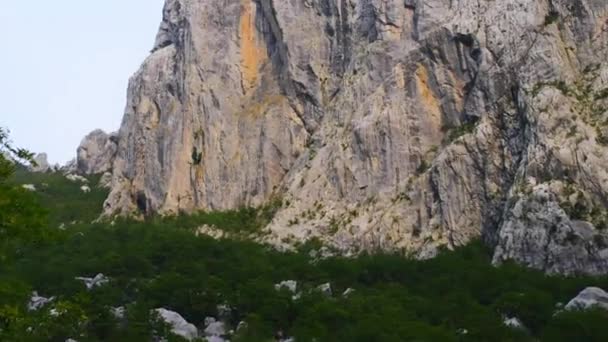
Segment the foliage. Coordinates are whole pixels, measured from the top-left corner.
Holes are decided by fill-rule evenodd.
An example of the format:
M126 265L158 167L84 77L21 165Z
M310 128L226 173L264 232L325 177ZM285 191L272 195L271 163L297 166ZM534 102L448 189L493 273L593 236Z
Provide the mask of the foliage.
M444 144L450 144L452 143L461 137L467 134L473 133L476 127L477 122L474 119L473 121L467 122L455 127L451 128L444 128L444 130L447 130L447 135L444 139Z
M215 239L194 236L192 230L202 224L209 224L230 232L257 232L283 204L279 198L262 208L247 208L226 212L204 212L167 218L153 217L145 221L117 220L112 225L103 222L87 223L101 210L102 194L79 192L77 186L55 174L35 175L25 173L14 176L12 182L25 181L48 184L47 189L34 193L21 193L40 203L50 211L51 223L42 226L36 234L41 239L17 240L3 246L10 258L0 264L0 341L64 341L70 337L80 341L145 341L164 337L168 341L180 341L150 311L161 306L178 312L188 320L200 327L207 316L219 317L218 304L230 304L232 311L225 321L234 329L242 320L248 324L231 339L235 341L269 341L280 332L299 341L591 341L606 341L606 311L556 313L556 303L565 303L588 285L608 288L608 278L550 276L512 264L493 267L488 249L479 241L451 252L443 252L435 259L419 261L392 254L361 255L355 258L336 257L313 262L308 253L321 247L318 241L309 243L292 252L281 252L244 239ZM55 301L38 311L28 311L26 305L33 290L47 297L56 296ZM100 272L112 279L108 285L89 290L74 277L93 276ZM275 291L274 284L290 279L297 280L301 297L295 300L287 290ZM502 324L505 317L518 317L528 329L513 329ZM332 284L333 296L322 295L315 287L328 281ZM109 310L119 306L126 307L127 317L118 320ZM58 220L67 218L84 222L57 229ZM26 202L16 212L24 214L36 207L34 203ZM356 289L348 296L340 295L348 288Z
M545 16L544 25L544 26L548 26L558 21L560 17L560 15L558 11L552 10Z

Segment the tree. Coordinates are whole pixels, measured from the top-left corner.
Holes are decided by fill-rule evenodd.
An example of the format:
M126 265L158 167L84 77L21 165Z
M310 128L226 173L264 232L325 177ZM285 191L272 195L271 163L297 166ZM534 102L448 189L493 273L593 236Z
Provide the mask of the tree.
M8 180L15 170L15 162L29 163L34 166L33 154L25 149L13 147L9 137L8 130L0 127L0 260L6 259L7 246L13 243L15 238L20 239L39 239L38 231L45 223L46 213L38 203L36 196L23 189L9 183Z

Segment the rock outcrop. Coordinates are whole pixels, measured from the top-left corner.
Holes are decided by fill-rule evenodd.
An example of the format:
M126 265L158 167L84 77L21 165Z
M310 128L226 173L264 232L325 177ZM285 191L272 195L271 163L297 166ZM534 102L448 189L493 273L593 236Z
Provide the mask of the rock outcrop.
M198 338L198 331L196 327L192 324L186 321L181 315L176 312L172 311L163 308L159 308L154 310L154 311L162 321L169 325L171 329L172 333L183 338L188 341L191 341Z
M582 291L565 306L565 310L584 310L594 308L599 308L603 309L608 310L608 293L601 289L596 287L588 287Z
M117 144L118 138L116 133L108 134L101 130L95 130L86 136L81 142L77 151L77 170L79 173L88 175L93 174L101 174L111 170L117 150Z
M404 250L421 258L433 257L440 246L457 247L479 237L496 249L494 263L513 260L553 273L608 273L608 171L608 3L603 0L509 0L473 1L455 0L303 0L299 1L247 0L166 0L161 26L152 53L130 81L126 111L119 134L111 193L105 204L106 215L190 212L197 209L222 210L246 205L258 206L280 196L284 203L268 229L266 241L281 246L316 237L343 253L380 249Z
M33 161L36 163L32 165L29 168L31 172L42 173L44 173L48 171L52 168L48 161L48 155L45 153L39 153L34 156Z

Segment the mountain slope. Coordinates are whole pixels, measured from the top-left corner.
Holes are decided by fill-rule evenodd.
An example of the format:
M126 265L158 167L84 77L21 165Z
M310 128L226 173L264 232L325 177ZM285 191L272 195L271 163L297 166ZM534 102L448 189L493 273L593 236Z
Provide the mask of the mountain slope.
M251 1L167 0L161 25L153 51L130 82L126 112L120 132L111 193L105 205L106 215L192 212L199 209L218 210L260 205L279 197L284 205L268 228L267 240L277 245L289 245L316 237L346 253L379 249L403 249L422 258L434 256L441 245L453 248L480 237L495 249L495 263L510 259L553 273L608 273L608 175L604 166L608 161L608 63L608 4L602 0L547 1L357 0Z

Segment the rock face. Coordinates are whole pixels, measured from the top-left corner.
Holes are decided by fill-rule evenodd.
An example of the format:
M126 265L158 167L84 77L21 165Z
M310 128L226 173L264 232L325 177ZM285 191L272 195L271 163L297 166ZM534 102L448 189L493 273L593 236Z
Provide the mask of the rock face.
M510 259L553 273L608 273L608 171L608 3L604 0L504 0L500 1L428 0L306 0L296 1L246 0L167 0L153 52L130 81L127 107L120 132L111 193L105 205L106 215L190 212L199 209L215 210L261 205L278 196L284 203L268 228L267 242L282 245L317 237L343 253L380 249L401 249L423 258L435 256L438 246L454 248L479 237L496 248L495 264Z
M95 130L86 136L79 145L77 152L77 172L84 174L100 174L111 170L116 153L118 139L116 133L108 134L101 130Z

